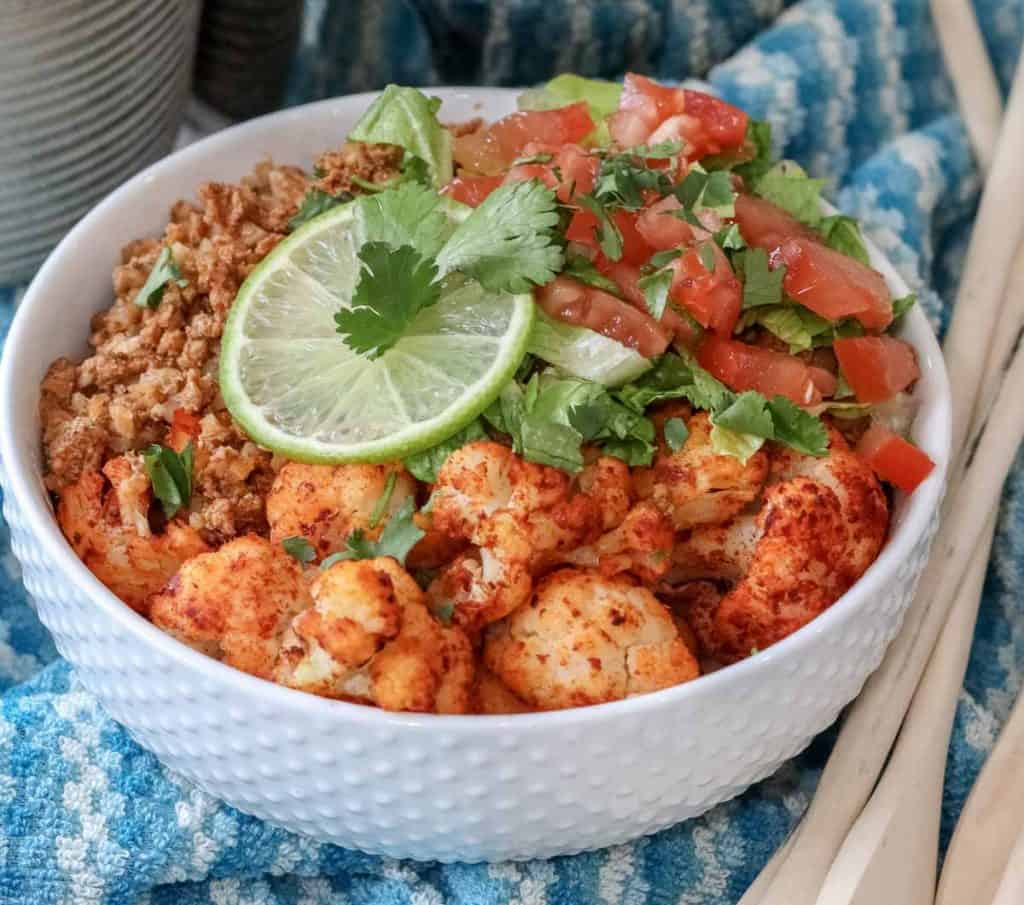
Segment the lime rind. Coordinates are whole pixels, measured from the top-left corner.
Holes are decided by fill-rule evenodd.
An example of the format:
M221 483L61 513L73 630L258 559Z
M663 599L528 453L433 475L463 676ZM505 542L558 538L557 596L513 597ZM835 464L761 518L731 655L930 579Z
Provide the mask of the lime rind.
M457 275L448 278L441 301L420 313L396 345L373 361L353 353L336 332L333 315L351 296L358 271L357 248L351 236L355 205L348 204L324 213L289 236L254 270L239 291L225 328L220 365L221 393L234 418L254 441L293 460L312 463L375 462L398 459L439 443L477 417L512 378L527 350L535 309L531 294L496 295ZM461 219L469 209L449 203L443 209L453 219Z

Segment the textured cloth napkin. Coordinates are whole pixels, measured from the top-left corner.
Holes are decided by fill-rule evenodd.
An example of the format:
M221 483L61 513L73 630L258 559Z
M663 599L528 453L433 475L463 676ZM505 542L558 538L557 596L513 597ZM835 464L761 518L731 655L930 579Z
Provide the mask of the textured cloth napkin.
M307 0L306 30L290 93L293 101L379 87L383 82L530 84L564 69L608 77L636 68L666 79L705 77L715 91L772 122L777 149L829 180L831 197L847 212L863 217L868 233L903 273L940 330L948 318L980 183L936 44L925 0L810 0L785 8L775 0ZM806 807L833 739L830 731L770 779L699 819L615 849L544 862L446 867L390 861L315 843L240 814L168 772L109 719L61 660L28 604L4 526L0 526L0 903L201 903L205 905L441 905L677 903L681 905L733 904ZM1020 463L1008 481L969 672L957 714L944 800L944 840L1018 692L1024 660L1024 614L1018 612L1024 560L1024 470ZM976 9L1005 90L1024 30L1021 0L981 0ZM18 290L0 290L0 341L13 314Z

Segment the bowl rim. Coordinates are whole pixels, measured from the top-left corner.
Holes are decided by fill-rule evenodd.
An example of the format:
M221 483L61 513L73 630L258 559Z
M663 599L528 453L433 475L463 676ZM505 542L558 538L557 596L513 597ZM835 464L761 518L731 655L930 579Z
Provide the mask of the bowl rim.
M906 316L921 338L915 345L934 389L929 415L934 422L929 452L936 461L934 473L907 499L902 521L889 535L878 557L859 580L822 614L783 640L733 665L676 686L614 702L555 711L497 715L475 714L444 715L385 711L375 707L324 698L252 676L200 653L164 632L122 602L98 580L73 551L60 530L39 475L39 461L26 461L13 441L13 430L0 430L0 458L6 491L43 555L109 619L139 642L140 650L151 645L183 667L240 692L323 719L423 731L447 730L466 737L481 728L507 725L523 731L550 726L568 727L674 706L687 699L744 686L773 663L799 657L803 649L853 612L864 598L883 592L890 578L927 530L943 496L951 439L951 406L948 379L938 342L923 312L916 306ZM294 126L310 113L372 100L380 93L373 91L332 98L268 114L219 131L166 157L139 172L91 209L47 258L26 291L11 324L0 361L0 425L10 424L13 400L19 395L19 365L32 355L20 341L34 318L43 317L48 285L63 266L63 259L89 238L93 223L170 169L199 162L233 146L251 129ZM423 89L446 99L477 100L514 99L519 89L448 86ZM909 293L906 283L880 250L868 240L867 246L873 265L880 269L894 292ZM32 387L33 398L38 399L38 387Z

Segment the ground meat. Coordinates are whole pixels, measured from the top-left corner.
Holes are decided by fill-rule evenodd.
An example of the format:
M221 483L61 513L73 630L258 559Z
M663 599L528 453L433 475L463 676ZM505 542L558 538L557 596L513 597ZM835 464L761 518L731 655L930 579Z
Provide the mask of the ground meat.
M316 187L333 196L346 192L358 193L361 189L357 182L383 183L399 175L405 149L397 145L347 142L340 149L322 154L316 161L315 172L319 177Z
M211 545L248 532L267 533L264 500L276 472L271 454L253 444L232 421L222 401L216 379L220 340L228 311L242 282L284 236L311 182L300 168L275 165L268 159L238 184L210 183L200 186L197 203L182 200L173 205L163 237L134 240L125 246L113 274L114 304L91 319L91 355L78 364L62 358L52 364L41 387L40 411L47 486L57 495L116 456L156 443L173 444L175 416L191 416L196 450L193 501L186 519ZM343 189L359 190L352 176L380 182L398 173L403 150L394 146L348 144L319 158L320 188L333 194ZM160 303L153 309L136 306L135 299L163 248L169 247L187 285L166 284Z

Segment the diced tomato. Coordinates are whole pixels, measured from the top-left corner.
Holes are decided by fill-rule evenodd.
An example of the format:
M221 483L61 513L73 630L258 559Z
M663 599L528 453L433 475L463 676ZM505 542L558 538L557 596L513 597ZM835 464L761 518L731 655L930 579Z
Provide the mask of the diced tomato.
M549 166L538 163L516 165L509 169L505 177L505 182L525 181L536 178L550 188L554 188L559 185L557 178Z
M699 324L726 337L731 335L738 319L742 303L742 285L735 276L723 251L713 242L707 242L700 246L691 247L668 265L675 271L670 291L671 299L686 308ZM715 269L709 273L701 259L701 248L710 248L715 258Z
M201 425L198 417L184 409L180 408L174 411L168 438L168 445L177 452L182 452L189 443L199 438L201 431Z
M532 141L559 147L568 143L578 143L595 128L586 103L580 102L556 109L545 111L521 111L511 114L476 132L455 139L454 157L459 165L473 173L495 175L514 161Z
M608 293L590 287L570 278L559 276L536 291L535 298L545 312L550 316L567 323L587 327L636 350L646 357L655 357L663 353L669 342L667 332L649 315Z
M641 213L637 220L637 231L649 247L655 250L669 250L692 242L694 237L692 229L688 224L671 213L682 208L680 201L672 194L653 204Z
M812 405L820 402L822 397L809 368L804 362L794 356L757 347L709 332L705 337L697 353L698 362L714 376L735 391L755 390L769 397L781 395L800 405Z
M823 317L833 321L851 315L869 329L885 329L893 320L891 295L883 277L875 270L846 255L828 248L817 242L802 238L790 238L785 241L772 256L773 261L780 261L786 264L787 270L783 283L786 293L792 298Z
M738 194L735 204L735 218L744 239L750 246L761 248L768 252L776 251L788 238L802 238L820 241L821 237L809 227L803 224L781 208L769 201L747 194Z
M600 271L616 283L625 297L633 306L646 313L647 309L645 298L638 285L640 270L638 266L629 264L624 261L612 262L599 253L595 259L595 264ZM660 324L672 333L676 342L690 351L695 351L703 334L703 330L690 318L684 317L670 306L666 306Z
M826 369L813 365L809 365L808 368L813 381L822 398L829 398L833 396L837 387L837 379L835 375Z
M612 137L623 147L679 139L686 141L686 156L692 160L711 154L741 147L745 139L748 117L741 109L701 92L660 85L646 77L630 73L626 75L618 109L608 120Z
M639 265L649 260L653 251L643 239L637 229L637 213L624 210L616 210L611 213L612 220L618 227L623 239L623 250L622 259L628 263ZM566 232L567 239L598 249L600 247L595 231L598 226L597 216L588 210L582 209L575 213Z
M441 194L448 195L455 200L473 207L477 206L495 189L505 180L500 176L461 176L452 180L441 190Z
M909 344L889 336L867 336L852 338L839 338L834 341L833 347L841 369L860 403L873 403L885 401L905 389L920 377L920 372L914 350Z
M506 182L536 179L555 190L560 200L568 204L574 195L590 193L593 189L600 163L598 158L589 154L578 145L568 144L559 148L531 141L523 150L523 157L529 158L548 154L552 159L546 163L526 163L510 168L505 178Z
M912 492L930 475L936 464L920 449L876 421L863 435L857 445L857 451L873 469L879 477L907 493Z

